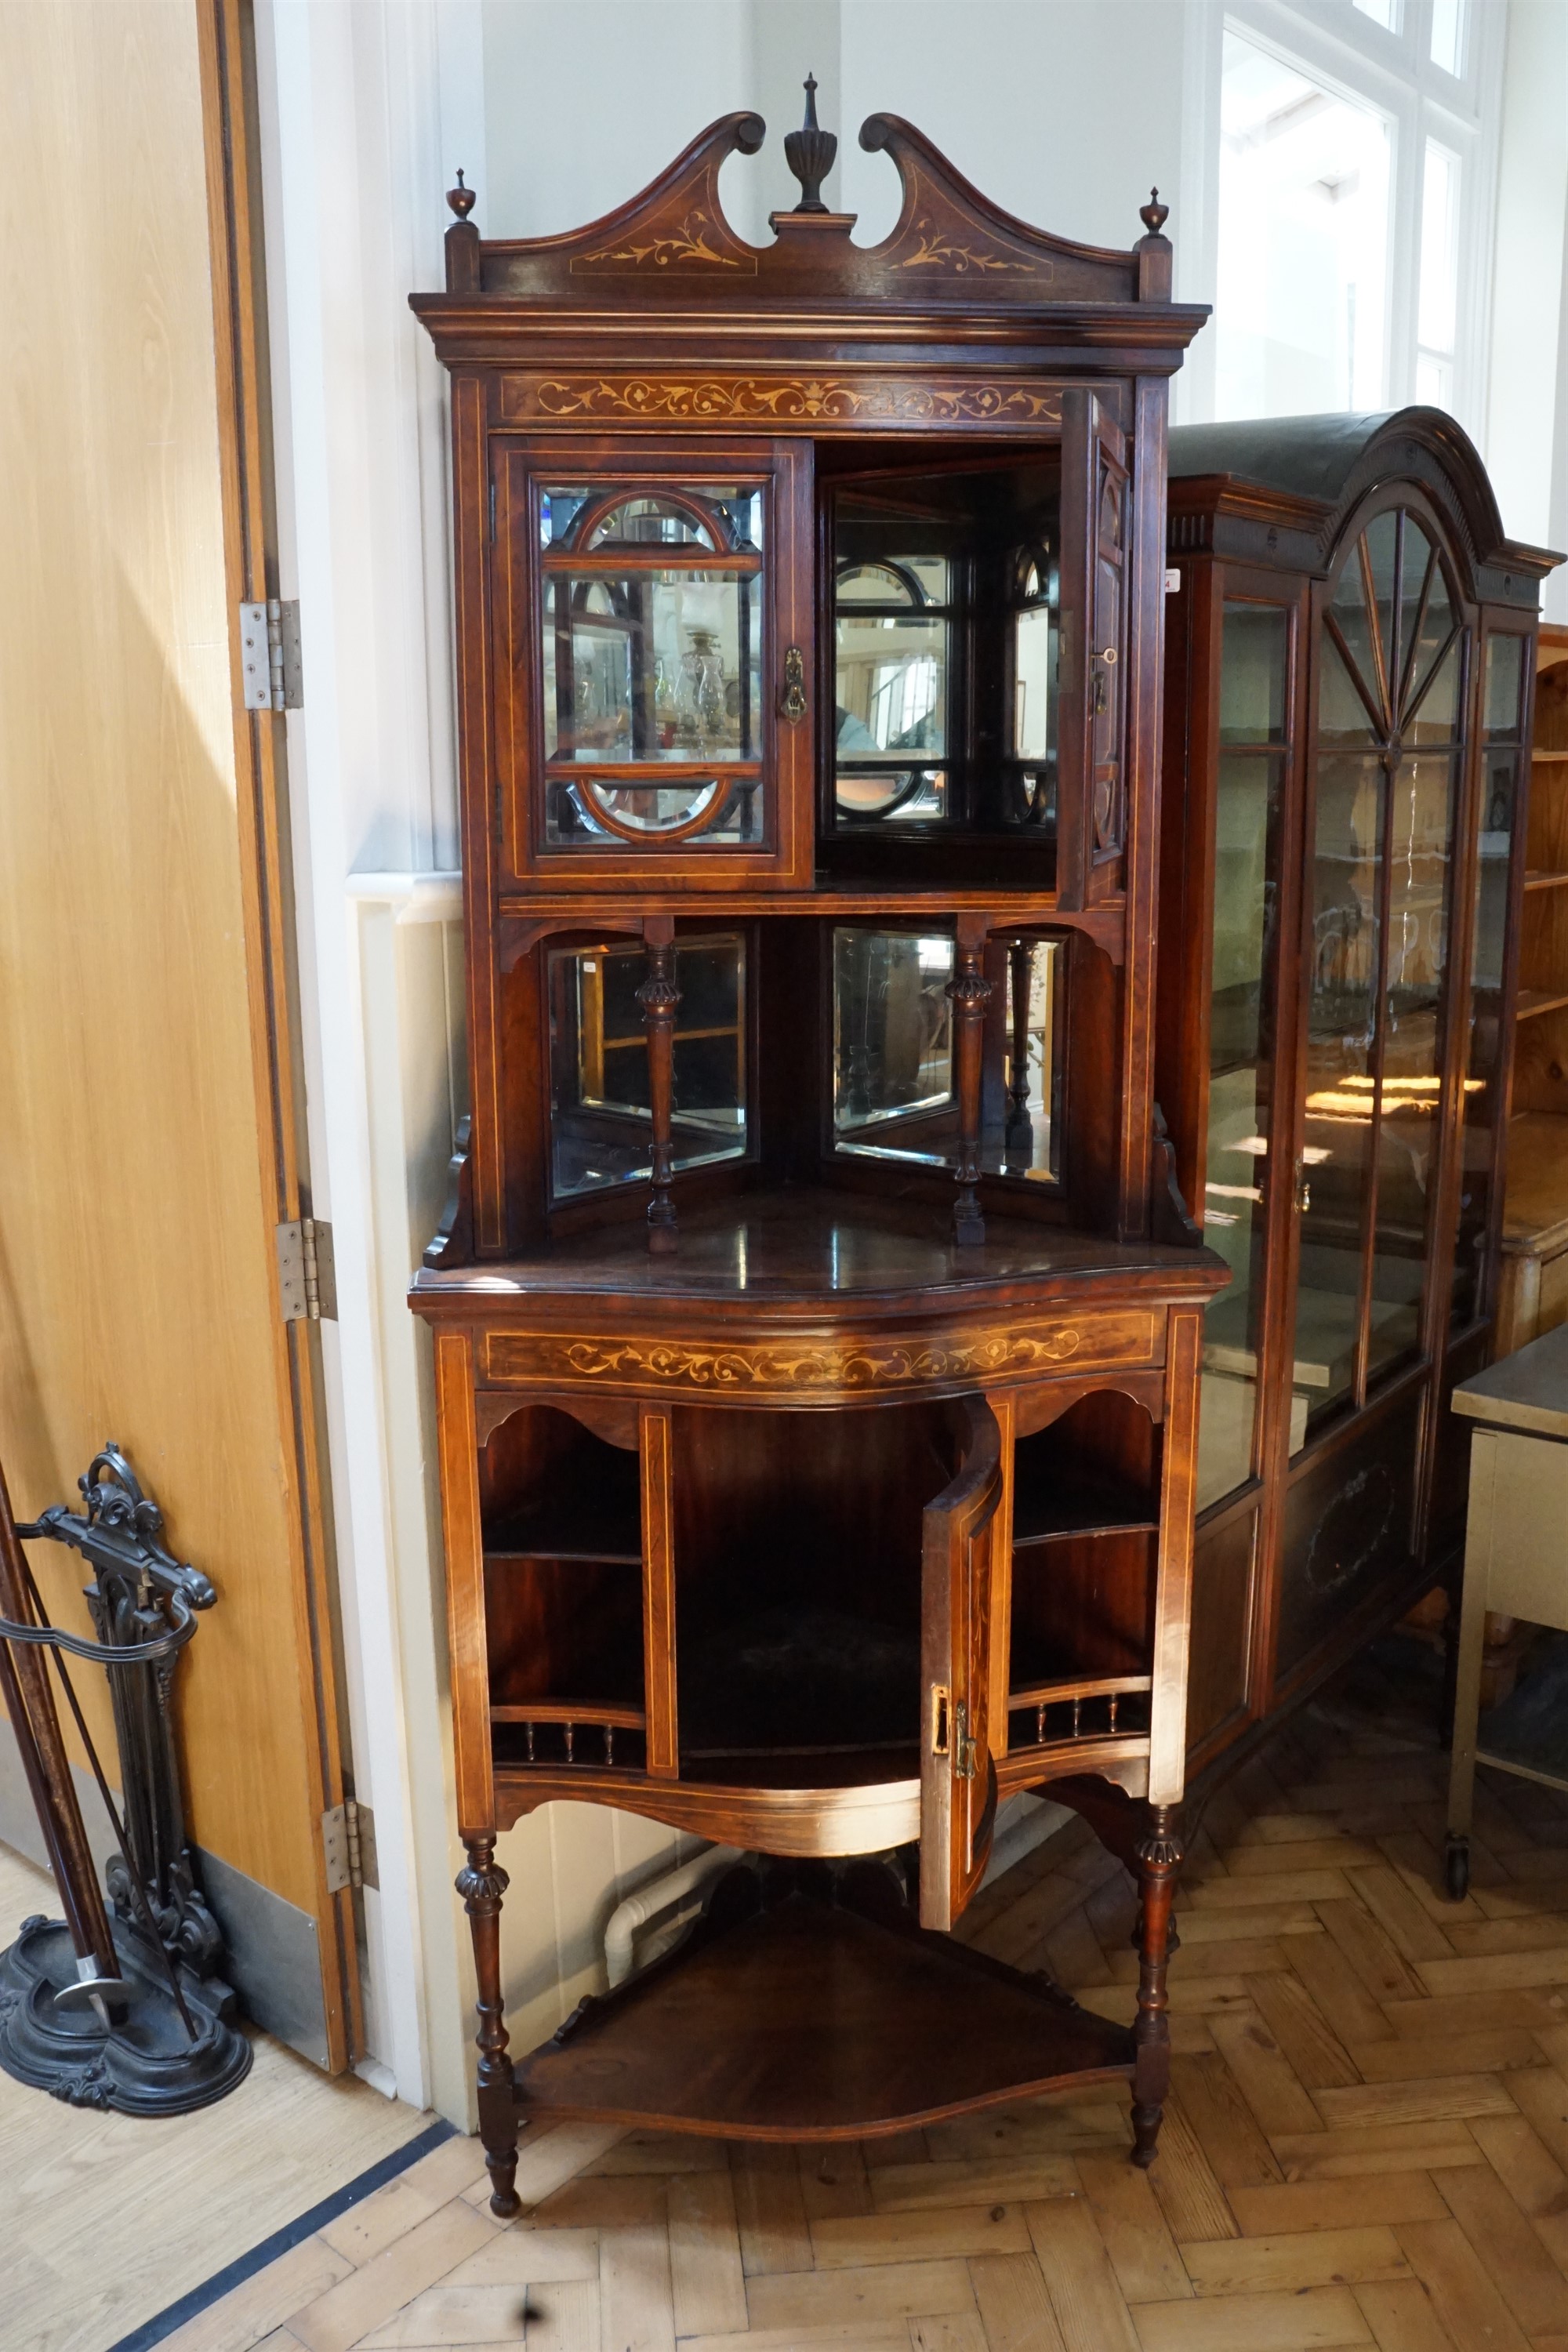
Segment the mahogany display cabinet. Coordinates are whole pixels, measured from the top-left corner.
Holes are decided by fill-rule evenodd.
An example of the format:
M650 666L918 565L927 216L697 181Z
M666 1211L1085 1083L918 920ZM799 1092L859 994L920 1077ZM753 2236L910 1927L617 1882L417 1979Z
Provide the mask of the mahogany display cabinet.
M1163 1979L1183 1786L1198 1358L1204 1306L1226 1276L1177 1198L1152 1087L1167 388L1204 311L1174 305L1158 202L1130 251L1070 245L998 212L905 123L877 116L860 132L902 181L899 223L872 248L814 194L831 141L811 122L786 143L804 196L755 248L724 221L719 167L763 131L744 114L714 124L642 197L580 233L529 242L484 242L454 190L446 290L413 300L451 375L471 1122L456 1160L452 1209L411 1295L434 1333L460 1821L479 1986L480 2114L497 2211L511 2211L519 2112L596 2116L730 2136L816 2140L885 2133L1082 2078L1131 2083L1137 2161L1152 2158L1169 2062ZM497 1832L563 1798L616 1805L746 1851L689 1942L513 2065L501 2010ZM998 1800L1046 1789L1078 1807L1142 1880L1137 2022L1130 2032L948 1936L984 1870Z
M1328 416L1181 428L1171 436L1169 554L1181 583L1168 604L1158 1079L1183 1188L1233 1279L1205 1313L1190 1725L1193 1768L1206 1787L1218 1759L1258 1734L1456 1563L1463 1540L1469 1436L1447 1401L1491 1353L1525 860L1525 797L1539 583L1557 558L1507 541L1479 456L1450 416L1417 407L1385 416Z

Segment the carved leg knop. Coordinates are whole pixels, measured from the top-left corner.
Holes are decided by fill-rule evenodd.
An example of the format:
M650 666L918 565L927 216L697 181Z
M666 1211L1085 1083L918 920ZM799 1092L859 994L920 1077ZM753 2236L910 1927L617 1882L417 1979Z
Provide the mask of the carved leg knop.
M1182 1854L1172 1807L1152 1807L1151 1832L1139 1845L1138 1859L1142 1906L1140 1918L1140 1977L1135 2025L1132 2120L1134 2131L1133 2163L1146 2168L1153 2160L1170 2073L1170 2042L1166 1983L1167 1962L1175 1939L1171 1931L1172 1906Z
M465 1841L468 1863L455 1882L470 1921L478 1990L478 2097L480 2134L491 2184L490 2210L500 2217L510 2218L521 2209L514 2185L518 2154L518 2123L500 1981L499 1921L509 1874L494 1861L494 1839L486 1837Z

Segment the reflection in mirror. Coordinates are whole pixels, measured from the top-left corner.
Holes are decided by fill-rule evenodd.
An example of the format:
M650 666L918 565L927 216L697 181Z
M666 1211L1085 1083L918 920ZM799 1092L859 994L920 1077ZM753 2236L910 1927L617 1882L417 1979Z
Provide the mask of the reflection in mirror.
M550 1020L552 1191L558 1200L651 1177L647 1031L636 993L647 976L647 958L640 944L551 950L547 961ZM675 977L680 994L674 1035L672 1135L676 1170L742 1157L746 1151L744 942L738 933L676 941Z
M546 583L542 628L544 741L547 759L612 766L656 762L750 762L759 756L762 625L758 579L681 571L638 571L582 578L558 573Z
M837 488L833 508L835 576L835 818L844 829L941 825L977 832L1028 830L1052 841L1056 824L1059 467L1040 459L984 470L959 463L867 475Z
M911 755L942 755L945 749L949 646L948 565L942 558L916 556L881 562L848 562L839 568L836 631L836 730L838 814L850 823L878 820L923 821L942 816L946 807L946 778L942 768L911 764Z
M833 1073L835 1139L840 1149L938 1161L948 1159L948 1133L954 1117L951 1006L945 992L953 970L953 940L845 926L834 930Z
M833 946L833 1131L836 1149L858 1155L955 1167L960 1160L958 1108L953 1088L952 1011L947 991L953 973L953 941L947 936L844 926L835 929ZM1059 942L992 942L985 957L994 993L985 1030L982 1082L982 1169L989 1174L1050 1182L1059 1181Z

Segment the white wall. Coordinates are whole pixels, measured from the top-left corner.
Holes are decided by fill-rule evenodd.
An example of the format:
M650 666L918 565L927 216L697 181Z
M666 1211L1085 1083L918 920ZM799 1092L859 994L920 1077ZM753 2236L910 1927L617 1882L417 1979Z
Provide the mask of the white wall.
M405 304L409 289L441 285L446 189L464 165L486 236L538 235L582 224L635 194L716 114L753 106L770 124L763 153L728 164L723 192L738 227L761 241L769 208L795 201L781 135L799 120L803 74L816 71L822 120L841 140L828 198L859 213L858 237L870 243L891 226L897 179L887 159L858 150L858 123L877 110L910 116L988 194L1026 218L1089 241L1129 246L1152 183L1172 205L1179 295L1206 299L1214 247L1212 166L1222 10L1211 0L258 0L283 593L301 598L307 708L289 719L315 1202L336 1227L341 1320L328 1334L333 1486L357 1793L376 1811L382 1890L366 1897L368 2019L382 2081L465 2117L471 1990L465 1926L455 1903L440 1572L426 1351L403 1295L438 1202L462 1078L444 377ZM1555 0L1523 0L1510 52L1499 240L1526 238L1500 271L1488 446L1513 529L1568 538L1563 467L1552 474L1550 418L1561 398L1563 9ZM679 1848L668 1832L595 1809L558 1806L518 1827L500 1845L513 1881L502 1935L514 2033L527 2047L597 1980L597 1937L610 1906ZM1202 337L1177 408L1205 414Z

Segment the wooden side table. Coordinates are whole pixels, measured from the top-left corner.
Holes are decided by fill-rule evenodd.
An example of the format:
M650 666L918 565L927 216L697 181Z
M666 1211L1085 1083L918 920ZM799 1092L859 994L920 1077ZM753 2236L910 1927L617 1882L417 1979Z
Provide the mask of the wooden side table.
M1568 1326L1559 1327L1455 1389L1452 1408L1474 1423L1447 1839L1447 1880L1449 1896L1459 1901L1468 1891L1474 1775L1478 1761L1567 1790L1568 1777L1519 1757L1491 1753L1478 1747L1479 1685L1486 1616L1492 1612L1568 1632Z

